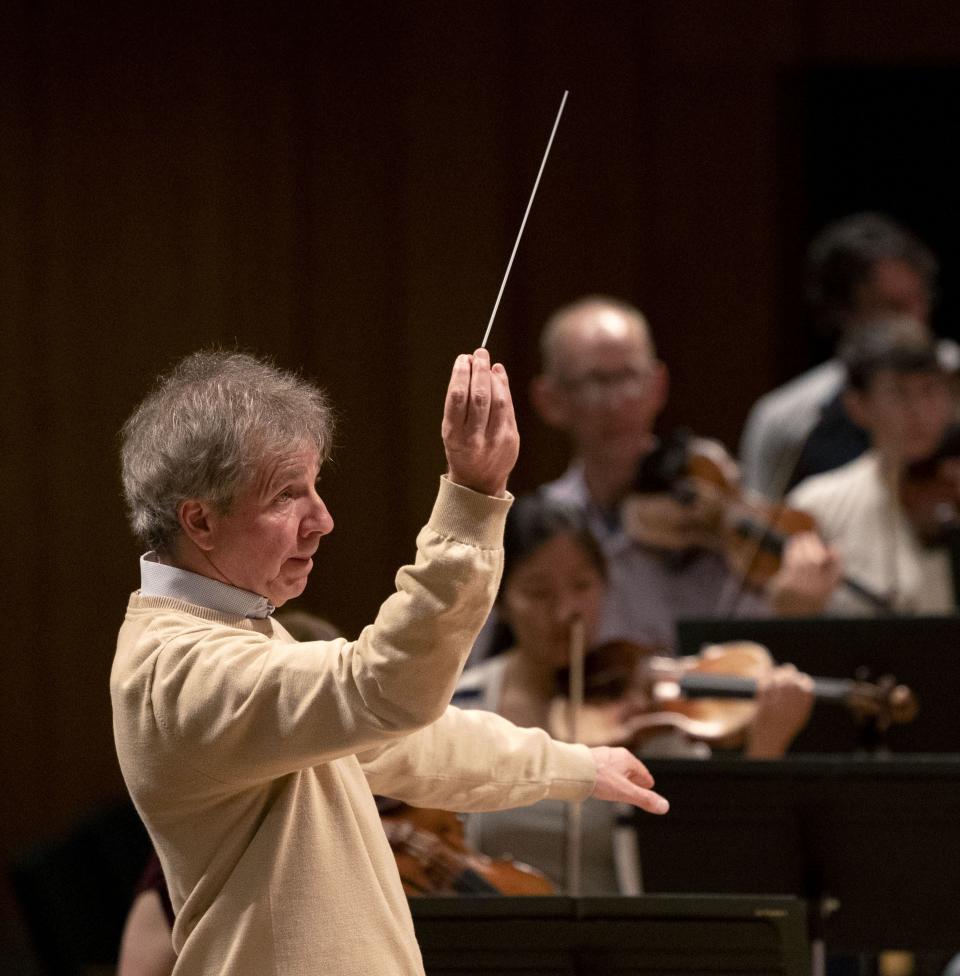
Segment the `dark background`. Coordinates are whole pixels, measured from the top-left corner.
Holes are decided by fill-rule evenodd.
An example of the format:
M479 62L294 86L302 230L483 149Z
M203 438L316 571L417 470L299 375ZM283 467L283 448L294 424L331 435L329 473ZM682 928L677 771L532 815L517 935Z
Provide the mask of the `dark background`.
M525 401L541 323L553 308L585 292L609 292L634 301L647 313L674 383L664 426L681 422L733 445L754 398L827 352L805 322L800 301L802 251L824 220L864 208L886 209L929 239L943 260L939 331L957 336L957 118L960 113L960 7L951 0L589 0L221 5L70 4L49 2L4 4L0 13L0 265L3 651L0 658L0 855L4 860L123 792L112 745L107 684L114 638L128 592L137 586L137 547L127 532L117 481L117 429L158 372L195 347L218 343L265 352L322 380L340 413L339 447L324 476L323 493L337 522L302 602L353 634L372 616L427 514L442 465L440 410L450 362L480 342L563 89L571 96L494 329L490 347L511 371L524 445L512 487L523 490L561 472L562 442L537 423Z

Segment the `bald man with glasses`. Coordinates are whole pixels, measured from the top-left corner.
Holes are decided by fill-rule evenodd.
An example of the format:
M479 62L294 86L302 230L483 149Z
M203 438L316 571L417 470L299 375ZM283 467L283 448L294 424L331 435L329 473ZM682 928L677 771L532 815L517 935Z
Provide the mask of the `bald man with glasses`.
M705 538L689 507L667 495L645 498L657 521L675 537L689 538L689 545L668 549L639 543L624 530L621 503L631 491L641 462L657 447L654 426L667 401L669 382L667 367L658 359L646 319L635 307L615 299L591 295L557 311L548 321L541 336L542 370L532 383L531 396L538 414L549 425L566 433L574 456L565 474L540 489L550 497L585 511L592 530L602 545L610 570L610 584L601 627L600 640L627 639L667 652L674 650L676 620L683 617L737 616L746 617L819 612L837 583L839 569L835 556L814 537L806 536L788 548L782 569L762 593L742 586L720 552Z

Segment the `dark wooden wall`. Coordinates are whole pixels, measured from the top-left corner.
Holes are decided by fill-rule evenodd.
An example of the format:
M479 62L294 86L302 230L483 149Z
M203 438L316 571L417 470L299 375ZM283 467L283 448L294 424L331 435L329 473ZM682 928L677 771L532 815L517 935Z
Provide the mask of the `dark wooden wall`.
M562 91L571 96L493 334L492 350L511 370L524 443L514 486L525 489L561 470L561 442L538 425L523 401L536 361L536 333L551 308L588 290L624 295L647 311L674 382L668 422L683 422L733 443L754 398L806 364L797 273L808 227L798 78L816 65L954 65L960 56L960 8L950 0L628 0L271 4L243 13L215 3L174 14L164 5L40 3L5 4L0 29L0 326L2 330L2 448L4 647L0 660L0 855L8 856L123 790L112 749L107 683L114 637L128 591L137 586L136 547L126 531L117 478L117 429L157 372L196 347L220 342L266 352L323 380L340 412L340 445L323 483L338 529L325 543L305 604L354 632L374 613L427 512L443 462L438 430L443 390L453 356L480 341Z

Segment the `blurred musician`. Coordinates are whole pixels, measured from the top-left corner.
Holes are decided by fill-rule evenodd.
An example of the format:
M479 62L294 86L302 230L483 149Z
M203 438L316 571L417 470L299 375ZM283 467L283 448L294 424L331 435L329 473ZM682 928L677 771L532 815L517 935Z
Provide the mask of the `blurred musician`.
M609 579L597 640L625 639L668 650L674 646L674 624L678 618L696 616L762 616L816 612L835 586L839 570L831 554L812 533L793 539L785 551L782 568L761 593L743 587L723 555L699 537L695 511L666 494L646 499L654 522L679 543L671 545L646 544L628 536L621 518L621 504L632 488L639 464L657 445L653 427L668 398L667 366L658 360L647 322L636 308L612 298L586 297L556 312L547 323L541 337L542 371L533 382L531 396L543 421L567 434L573 450L573 460L565 475L541 489L548 498L573 506L583 512L602 549L608 567Z
M938 344L914 318L880 316L850 337L842 352L848 378L842 400L851 417L868 433L870 448L864 455L835 470L806 479L788 497L791 504L815 516L824 538L840 552L846 572L887 599L896 611L912 613L951 613L957 606L952 566L960 496L960 444L951 449L949 436L957 415L952 377L943 364ZM829 613L864 615L876 610L849 590L838 589L828 604Z

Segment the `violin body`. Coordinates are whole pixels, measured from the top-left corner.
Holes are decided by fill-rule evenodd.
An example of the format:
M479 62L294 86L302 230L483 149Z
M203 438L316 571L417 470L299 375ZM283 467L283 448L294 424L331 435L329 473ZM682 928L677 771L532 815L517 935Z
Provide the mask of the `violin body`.
M929 546L945 545L960 528L960 426L952 426L946 433L937 451L930 457L908 464L901 475L899 486L899 499L909 521L923 544Z
M579 741L589 745L625 745L636 749L652 737L675 729L692 739L718 745L737 745L756 714L756 701L741 699L712 700L708 698L684 699L678 685L679 673L736 675L758 679L774 666L768 651L759 644L740 642L726 646L723 650L683 659L662 658L642 647L625 642L614 642L590 653L586 658L585 699L576 720ZM567 698L559 694L550 705L550 731L556 737L569 742L572 716Z
M730 568L747 586L762 591L781 568L786 545L792 536L818 531L816 521L809 514L780 503L773 503L740 488L737 464L719 443L681 430L641 461L632 491L621 503L621 518L626 533L637 542L656 549L678 552L699 548L722 552ZM845 574L838 581L882 613L892 613L891 601ZM960 528L960 515L953 524Z
M528 865L516 861L493 859L470 849L465 840L462 821L456 814L446 811L401 805L380 818L394 854L405 893L409 896L429 895L532 895L555 894L554 886L544 875Z
M754 642L738 641L708 646L698 655L682 658L662 657L629 642L614 642L588 653L585 662L584 701L577 716L572 716L569 700L563 692L555 697L550 708L550 734L569 742L573 720L578 731L578 740L588 745L622 745L640 749L651 737L674 729L695 740L722 747L736 747L742 743L758 712L757 699L760 686L777 666L767 648ZM857 723L872 722L881 730L895 724L912 721L919 709L913 692L887 675L875 683L860 680L814 677L812 693L815 698L841 703L850 709Z
M678 551L695 547L721 551L733 569L755 588L762 588L780 568L784 546L789 535L816 530L815 520L804 512L751 495L740 489L737 465L720 443L680 430L644 459L639 466L633 490L622 503L621 512L626 532L638 542L656 548Z

